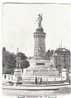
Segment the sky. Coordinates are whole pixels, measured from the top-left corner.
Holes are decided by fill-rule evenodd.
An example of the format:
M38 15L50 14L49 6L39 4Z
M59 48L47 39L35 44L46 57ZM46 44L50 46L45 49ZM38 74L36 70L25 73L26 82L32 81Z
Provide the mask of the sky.
M8 51L15 52L15 54L18 47L19 49L19 51L23 52L28 56L33 56L34 52L34 41L33 34L36 30L38 24L37 23L37 18L39 13L42 14L43 19L42 24L42 26L46 35L45 44L46 42L46 52L49 49L56 49L60 47L63 47L71 50L71 5L67 5L53 4L4 4L2 10L2 46L5 46ZM62 43L61 45L61 41L62 39Z

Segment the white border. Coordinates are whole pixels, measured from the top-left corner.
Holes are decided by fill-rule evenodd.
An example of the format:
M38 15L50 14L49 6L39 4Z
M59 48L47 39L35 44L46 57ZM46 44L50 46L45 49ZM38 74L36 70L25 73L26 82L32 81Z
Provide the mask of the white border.
M20 3L51 3L64 4L71 4L71 0L0 0L0 97L2 98L6 98L8 97L4 97L2 93L2 84L1 86L2 80L2 54L1 56L2 52L1 50L2 48L1 44L2 45L1 41L2 41L1 35L2 33L2 26L1 28L2 22L1 23L2 19L2 7L3 3L8 2L10 2L17 3L15 2ZM63 98L68 98L66 97L71 98L71 95L68 96L68 95L64 97ZM62 97L63 96L59 96L56 98L62 98Z

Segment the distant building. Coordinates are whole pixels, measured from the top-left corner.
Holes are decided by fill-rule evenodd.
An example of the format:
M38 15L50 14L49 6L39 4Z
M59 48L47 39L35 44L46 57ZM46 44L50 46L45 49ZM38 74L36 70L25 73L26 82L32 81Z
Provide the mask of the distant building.
M59 71L61 73L63 68L65 68L67 72L67 77L68 77L70 66L70 50L69 50L65 48L58 48L55 52L55 63L56 67Z
M55 61L56 67L61 66L61 68L65 68L69 69L70 65L70 51L68 49L64 48L58 48L55 52Z

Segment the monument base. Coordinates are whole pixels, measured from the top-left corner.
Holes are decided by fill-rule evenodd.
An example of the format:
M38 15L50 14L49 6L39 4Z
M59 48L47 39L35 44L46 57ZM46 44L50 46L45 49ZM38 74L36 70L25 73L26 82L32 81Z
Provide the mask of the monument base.
M16 84L22 84L22 69L20 68L16 68L14 71L13 83L14 82Z
M26 84L33 84L31 85L36 84L42 85L41 84L45 85L49 83L54 83L55 82L56 84L56 81L61 81L61 77L58 71L54 66L55 65L51 65L50 61L46 60L38 60L34 59L36 60L31 60L30 63L30 68L29 66L26 70L25 68L23 72L23 78L22 76L23 80L23 83Z

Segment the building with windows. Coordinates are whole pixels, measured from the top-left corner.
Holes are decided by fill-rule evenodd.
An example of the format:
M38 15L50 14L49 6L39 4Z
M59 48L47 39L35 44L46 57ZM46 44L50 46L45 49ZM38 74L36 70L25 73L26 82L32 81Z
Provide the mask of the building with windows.
M61 73L63 68L65 68L67 73L67 80L69 80L69 76L68 73L69 75L70 63L70 51L68 49L64 48L58 48L55 52L55 63L56 67L59 71L59 73Z

